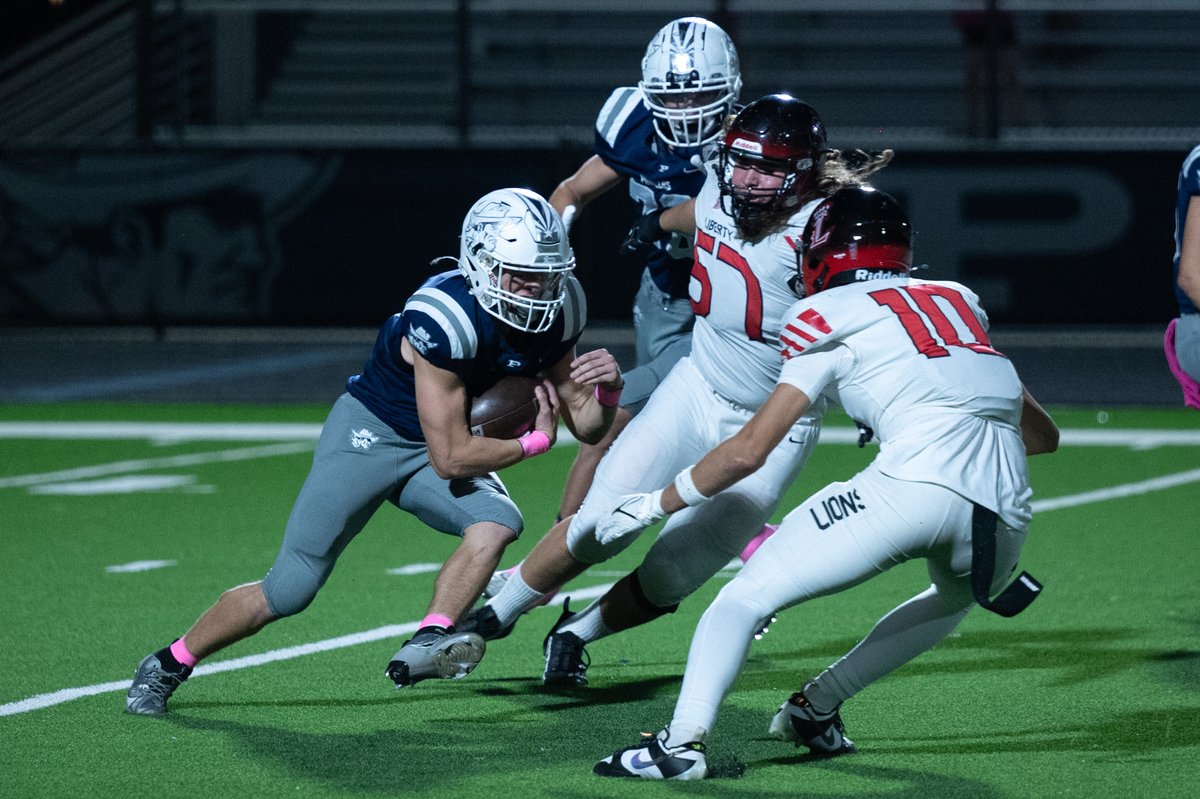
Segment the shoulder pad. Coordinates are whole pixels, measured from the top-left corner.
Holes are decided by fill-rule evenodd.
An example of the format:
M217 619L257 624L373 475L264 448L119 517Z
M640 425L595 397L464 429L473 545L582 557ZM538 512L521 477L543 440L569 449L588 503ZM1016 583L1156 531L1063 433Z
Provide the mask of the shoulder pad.
M587 319L587 303L585 294L579 281L572 275L568 277L566 285L566 295L560 311L564 321L563 341L568 341L579 336L585 327Z
M448 356L456 360L473 358L478 350L478 334L471 316L455 296L439 288L426 286L415 292L405 305L406 335L414 348L426 355L425 347L435 348L442 343L448 350Z
M644 107L642 91L635 87L620 87L613 92L603 106L597 118L596 125L597 135L605 140L610 147L615 147L618 135L630 115L640 107Z

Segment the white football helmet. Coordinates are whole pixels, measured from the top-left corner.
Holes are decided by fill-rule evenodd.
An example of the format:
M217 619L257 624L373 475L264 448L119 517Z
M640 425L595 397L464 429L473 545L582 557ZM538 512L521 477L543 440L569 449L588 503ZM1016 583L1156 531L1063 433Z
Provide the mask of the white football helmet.
M520 188L491 191L476 202L465 217L462 230L459 269L469 282L472 295L485 311L513 327L526 332L543 332L552 325L565 298L567 278L575 267L575 260L562 219L551 205L537 193ZM521 294L530 283L535 290L533 295Z
M729 36L716 24L699 17L687 17L675 20L658 31L651 41L642 62L642 79L639 86L655 119L655 128L660 138L670 146L690 148L698 147L717 138L740 93L742 83L737 52Z

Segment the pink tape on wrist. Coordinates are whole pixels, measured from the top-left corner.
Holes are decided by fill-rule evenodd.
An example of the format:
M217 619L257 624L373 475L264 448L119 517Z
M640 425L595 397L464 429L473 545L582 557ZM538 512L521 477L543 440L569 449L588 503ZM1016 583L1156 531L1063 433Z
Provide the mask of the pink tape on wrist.
M443 614L429 613L421 622L420 627L436 626L448 629L453 628L453 620Z
M1166 329L1164 340L1164 346L1166 357L1170 371L1179 383L1183 391L1184 405L1200 409L1200 384L1186 373L1179 362L1175 345L1175 326L1179 319L1172 319Z
M547 433L538 430L534 430L521 437L518 441L523 451L523 458L529 458L547 452L551 447L550 439Z
M597 384L594 390L594 394L599 404L605 407L613 407L618 405L622 393L620 389L614 391L606 389Z
M170 651L173 657L181 664L188 667L194 667L198 660L187 648L183 638L181 637L174 642L170 647Z

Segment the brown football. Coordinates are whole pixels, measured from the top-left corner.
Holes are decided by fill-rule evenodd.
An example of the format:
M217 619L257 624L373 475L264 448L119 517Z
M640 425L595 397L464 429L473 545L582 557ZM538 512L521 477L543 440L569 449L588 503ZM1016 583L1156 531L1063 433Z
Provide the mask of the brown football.
M519 376L507 376L472 401L469 424L472 435L504 439L514 439L531 430L536 419L538 408L534 388L540 381L534 378Z

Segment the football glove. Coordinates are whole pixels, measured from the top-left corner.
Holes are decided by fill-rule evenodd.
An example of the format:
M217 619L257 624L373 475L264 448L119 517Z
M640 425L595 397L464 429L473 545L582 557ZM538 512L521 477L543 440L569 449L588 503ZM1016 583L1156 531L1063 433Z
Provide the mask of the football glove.
M621 538L641 531L668 515L662 508L661 501L663 491L661 489L651 493L630 494L622 496L614 509L599 520L595 534L598 541L603 545L607 545Z
M653 251L655 244L664 232L660 225L660 218L665 209L659 209L649 213L641 215L631 227L620 247L620 253L634 255L647 255Z

